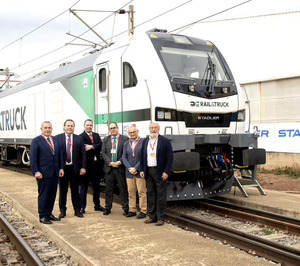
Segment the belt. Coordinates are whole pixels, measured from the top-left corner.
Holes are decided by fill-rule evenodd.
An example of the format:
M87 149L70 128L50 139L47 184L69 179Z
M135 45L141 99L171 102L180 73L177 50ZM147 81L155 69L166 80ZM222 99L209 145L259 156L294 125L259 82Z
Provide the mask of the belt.
M148 168L156 169L158 167L156 166L151 166L149 167L148 165Z

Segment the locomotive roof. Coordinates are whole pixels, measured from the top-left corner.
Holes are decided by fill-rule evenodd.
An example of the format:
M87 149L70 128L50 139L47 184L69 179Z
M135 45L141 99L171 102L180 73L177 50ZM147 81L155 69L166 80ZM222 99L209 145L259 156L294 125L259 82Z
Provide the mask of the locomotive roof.
M93 69L93 64L101 52L102 51L98 51L98 52L66 65L60 67L52 71L46 73L42 75L31 78L20 83L12 88L0 92L0 98L4 97L11 94L15 93L40 84L47 82L53 83L85 72L89 71Z

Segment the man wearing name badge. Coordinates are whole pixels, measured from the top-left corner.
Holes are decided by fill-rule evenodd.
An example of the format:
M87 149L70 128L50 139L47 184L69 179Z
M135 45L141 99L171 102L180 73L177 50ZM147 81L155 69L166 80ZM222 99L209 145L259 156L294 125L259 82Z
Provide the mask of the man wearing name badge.
M85 213L87 193L88 189L89 182L93 183L92 184L93 189L93 193L94 211L102 211L106 210L100 205L100 176L101 172L100 165L100 155L102 144L101 138L98 133L92 132L93 126L93 122L90 118L84 121L84 128L85 128L84 132L79 135L83 138L86 152L87 164L86 175L82 177L80 188L80 203L81 207L80 212Z
M141 170L140 175L146 179L146 183L148 200L148 207L150 218L144 222L147 224L156 223L156 226L160 226L164 224L164 220L166 213L166 207L167 203L166 198L167 180L170 175L172 170L173 160L173 151L172 146L170 140L163 136L159 135L160 127L158 123L150 123L150 136L144 140L142 150Z
M139 199L139 206L141 211L137 218L140 219L145 218L147 213L147 204L146 187L146 183L145 179L141 177L139 172L140 170L140 162L142 155L142 146L143 140L138 135L139 131L137 129L135 125L132 125L128 131L130 139L124 143L122 161L125 167L126 171L126 178L128 190L129 198L129 212L127 217L132 217L136 216L136 193L138 189Z
M67 119L64 123L64 129L65 133L57 135L58 142L62 151L65 165L65 173L64 177L59 180L59 201L60 213L59 217L63 219L66 215L66 209L68 188L70 183L72 203L74 210L74 215L80 218L83 218L83 214L80 211L80 199L79 188L80 176L83 176L86 172L86 154L83 139L79 135L74 134L75 123L72 119Z
M110 215L111 211L113 199L113 190L116 183L118 184L120 193L120 197L122 202L122 206L125 217L128 213L128 197L127 186L125 178L125 170L123 165L121 161L123 150L124 141L125 143L129 138L120 134L118 126L115 122L111 122L109 126L110 135L104 138L102 146L102 156L104 160L105 184L106 187L105 192L105 201L106 205L105 208L104 215Z
M33 175L34 175L37 181L38 187L38 210L41 223L46 224L52 224L52 221L59 221L60 219L55 217L52 213L55 201L57 191L58 181L58 177L64 177L64 163L58 140L52 136L52 124L48 121L44 121L41 126L42 134L32 140L30 151L30 161Z

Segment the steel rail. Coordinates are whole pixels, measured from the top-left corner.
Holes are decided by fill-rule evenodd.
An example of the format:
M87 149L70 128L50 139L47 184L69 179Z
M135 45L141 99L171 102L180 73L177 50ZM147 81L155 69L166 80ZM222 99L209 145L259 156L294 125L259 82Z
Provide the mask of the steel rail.
M169 210L166 217L166 221L176 225L184 229L192 231L206 234L208 237L222 241L244 250L252 254L258 255L263 257L285 265L300 265L300 250L296 249L265 239L230 228L217 224L199 219L188 215L177 213Z
M258 224L269 226L269 227L284 231L294 235L300 235L300 219L285 216L277 214L259 210L247 207L237 205L212 199L206 199L202 201L197 201L196 204L201 206L214 212L221 215L225 215L228 217L244 221L249 221Z
M27 265L28 265L37 266L35 265L41 266L45 264L41 261L41 260L31 248L27 243L16 230L7 220L0 212L0 227L9 238L12 243L15 247L17 251L21 254Z

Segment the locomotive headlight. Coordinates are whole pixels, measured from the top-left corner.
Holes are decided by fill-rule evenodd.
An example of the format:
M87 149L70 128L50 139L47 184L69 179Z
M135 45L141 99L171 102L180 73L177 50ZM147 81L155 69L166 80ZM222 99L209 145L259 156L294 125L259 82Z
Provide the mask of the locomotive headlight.
M239 111L238 112L237 121L245 121L245 110L241 110Z
M170 120L171 120L171 112L165 112L165 117L164 115L165 119Z
M156 107L155 110L155 119L159 121L177 121L177 111L173 109L169 109L160 107Z
M194 92L195 90L195 89L194 85L190 85L188 88L190 92Z
M225 87L222 88L222 93L227 94L229 92L229 88Z
M160 119L164 119L165 118L164 111L157 111L157 118Z

